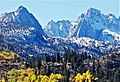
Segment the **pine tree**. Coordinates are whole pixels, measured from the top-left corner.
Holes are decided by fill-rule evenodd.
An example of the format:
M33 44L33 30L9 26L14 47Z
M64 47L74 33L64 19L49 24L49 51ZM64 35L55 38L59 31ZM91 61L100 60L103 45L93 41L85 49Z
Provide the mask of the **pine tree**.
M95 77L95 59L93 57L92 61L93 65L92 66L92 72Z
M95 76L97 76L98 78L99 74L99 70L100 66L99 59L97 59L96 62L96 72Z
M55 63L53 62L55 62L55 58L53 54L51 57L51 62Z
M54 56L56 62L60 62L61 58L59 53L55 53Z
M44 58L45 62L50 62L51 60L50 55L46 53L45 55L44 53Z

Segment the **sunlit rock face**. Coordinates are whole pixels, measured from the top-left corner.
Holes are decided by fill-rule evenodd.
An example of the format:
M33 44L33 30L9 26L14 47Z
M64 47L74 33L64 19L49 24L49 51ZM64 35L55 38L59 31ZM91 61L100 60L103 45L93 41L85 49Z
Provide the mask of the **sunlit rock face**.
M87 37L98 40L105 41L112 41L117 39L114 37L119 36L116 34L119 34L120 36L120 19L115 17L113 14L111 14L105 15L100 12L102 11L93 8L89 8L91 9L88 9L86 13L80 15L76 21L60 21L56 22L50 21L47 25L45 29L47 34L49 35L47 36L53 36L65 38L67 37L68 38L76 37L78 38L83 37ZM104 30L109 30L109 34L108 32L104 33ZM111 34L111 32L117 33L115 34ZM110 38L104 38L108 36Z

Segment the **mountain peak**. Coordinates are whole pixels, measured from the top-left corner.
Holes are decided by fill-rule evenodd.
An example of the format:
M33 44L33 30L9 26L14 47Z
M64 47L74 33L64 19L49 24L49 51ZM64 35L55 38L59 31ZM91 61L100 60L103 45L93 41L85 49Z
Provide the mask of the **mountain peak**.
M5 16L2 16L0 20L3 22L14 22L19 23L25 25L32 26L37 28L41 27L41 26L36 18L23 6L19 6L17 10L6 14L3 15Z
M91 8L87 10L87 14L90 15L100 15L101 13L101 11L94 8Z
M21 6L18 7L18 9L27 9L25 7L21 5Z
M94 8L91 8L86 11L88 12L93 12L91 13L97 12L101 12L101 11Z
M24 25L26 25L34 27L40 31L41 31L41 33L45 34L42 29L42 27L39 23L37 19L33 16L33 14L28 11L27 8L26 8L23 6L19 6L16 11L10 12L0 16L0 22L12 22Z
M28 11L25 7L21 6L19 6L17 10L18 13L23 12L21 13L25 12L29 12Z

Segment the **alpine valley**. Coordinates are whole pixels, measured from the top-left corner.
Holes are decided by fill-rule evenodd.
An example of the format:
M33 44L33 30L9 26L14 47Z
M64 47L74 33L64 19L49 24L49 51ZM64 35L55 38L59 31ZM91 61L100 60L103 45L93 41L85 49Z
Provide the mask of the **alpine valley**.
M51 55L55 53L59 53L62 55L68 49L76 51L76 53L81 53L85 52L88 54L90 54L95 57L99 57L99 56L115 50L119 50L120 48L120 16L118 19L115 15L111 14L105 15L99 10L92 8L88 9L85 13L80 15L76 21L64 20L62 20L55 22L52 20L44 27L42 27L38 21L25 7L21 6L17 9L18 10L12 12L6 13L0 15L0 49L4 49L2 50L8 49L17 53L23 57L26 58L30 58L28 57L32 56L36 57L38 55L42 56L46 53L50 54Z
M118 18L114 15L112 14L104 15L101 11L94 8L92 8L88 9L85 13L80 15L76 20L62 20L55 22L52 20L44 27L40 24L33 14L28 11L25 7L21 6L16 9L18 10L12 12L6 13L0 15L0 82L120 82L120 17Z

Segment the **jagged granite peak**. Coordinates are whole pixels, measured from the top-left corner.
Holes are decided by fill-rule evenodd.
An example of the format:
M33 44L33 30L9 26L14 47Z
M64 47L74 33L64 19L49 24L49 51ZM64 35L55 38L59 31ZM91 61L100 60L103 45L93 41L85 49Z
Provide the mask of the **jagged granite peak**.
M67 37L69 33L70 29L72 26L71 22L68 20L63 20L55 22L52 20L47 24L47 25L45 29L46 34L48 34L51 38L51 36L62 37Z
M21 6L20 6L15 13L17 13L17 16L18 22L22 22L23 23L28 25L37 27L40 26L41 28L41 26L36 18L30 13L28 11L25 7ZM19 21L19 20L20 20L21 21Z
M76 22L77 22L77 23L76 27L75 25L72 31L72 35L71 32L68 37L80 37L78 38L83 37L88 37L93 39L105 41L108 40L106 41L111 41L115 40L114 36L113 35L109 36L108 35L110 34L105 34L101 32L104 32L102 31L106 29L108 30L116 33L120 35L120 26L119 19L116 18L115 15L111 14L105 15L100 12L102 11L92 8L90 8L85 14L81 14L81 16L79 16ZM108 37L106 36L110 37L104 40L103 37ZM102 34L106 35L102 37L101 36Z
M21 11L25 11L28 12L28 11L25 7L21 5L21 6L18 7L17 12Z
M20 43L25 46L27 46L25 45L31 46L27 44L36 45L45 45L43 44L47 42L45 41L47 37L47 36L44 32L41 25L39 23L37 19L30 13L29 12L25 7L21 6L17 8L17 10L13 12L7 13L0 15L0 35L2 35L6 41L11 42L14 44L20 44Z
M0 16L0 21L5 22L13 22L20 23L32 26L41 26L36 18L30 13L29 12L25 7L22 6L18 7L18 9L16 11L8 13L5 13Z
M0 16L0 22L7 22L5 23L9 22L10 23L11 22L25 25L31 26L35 28L36 30L37 32L38 30L38 34L39 32L42 36L43 35L47 36L44 32L41 25L39 23L37 19L30 13L29 12L25 7L21 6L19 7L17 7L19 8L15 11L9 13L5 13L1 15Z
M89 10L88 8L86 15L89 16L100 15L101 13L101 11L94 8L90 8Z

